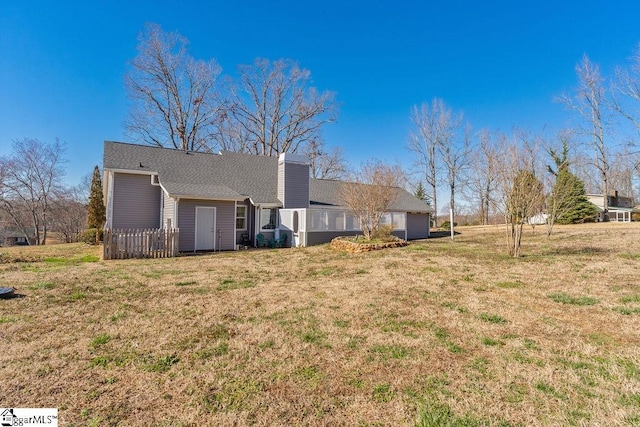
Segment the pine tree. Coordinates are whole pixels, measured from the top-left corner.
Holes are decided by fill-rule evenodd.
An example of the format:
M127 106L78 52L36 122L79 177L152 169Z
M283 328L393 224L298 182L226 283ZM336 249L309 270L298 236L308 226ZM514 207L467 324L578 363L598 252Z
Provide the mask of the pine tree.
M95 166L92 178L88 209L88 227L91 228L101 229L106 221L106 211L103 200L102 184L99 167Z
M585 222L593 219L597 213L596 206L589 202L586 196L586 191L584 183L575 175L568 170L563 170L558 174L554 188L555 194L565 190L567 197L561 203L558 210L559 214L557 221L560 224L568 224Z
M417 198L427 204L431 204L431 200L429 196L426 193L423 185L421 181L420 181L417 186L414 194L416 198Z
M550 155L555 164L555 171L551 166L547 166L548 171L557 178L553 189L548 201L548 207L555 207L549 214L557 216L556 221L560 224L565 224L580 223L591 220L597 213L596 206L589 202L586 196L586 189L584 183L574 174L569 169L568 153L569 151L568 141L562 140L562 152L559 154L553 150L549 150Z

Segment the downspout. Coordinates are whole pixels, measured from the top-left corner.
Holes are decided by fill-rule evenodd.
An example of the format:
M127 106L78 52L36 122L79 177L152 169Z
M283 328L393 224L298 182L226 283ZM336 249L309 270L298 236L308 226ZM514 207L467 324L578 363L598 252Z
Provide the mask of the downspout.
M179 228L178 225L178 210L180 197L176 197L174 203L174 219L173 217L174 223L173 228L175 229Z
M160 202L160 209L159 228L163 228L163 218L164 198L164 194L161 188L160 193L161 193ZM160 184L158 179L157 181L158 176L157 174L155 175L151 175L151 185L154 186L160 187Z
M255 214L254 235L254 246L257 247L257 235L259 234L260 220L260 206L262 205L255 205Z
M305 229L304 236L304 247L307 247L308 237L308 230L307 226L309 221L308 220L308 216L310 212L310 210L309 209L305 209L304 221L304 231Z
M111 171L109 171L107 177L107 186L106 190L107 196L107 210L106 221L105 226L108 228L112 228L113 220L113 197L114 177L114 173Z
M403 240L407 241L408 235L408 213L406 212L403 213L404 217L404 223L405 235L405 239Z
M234 201L234 235L233 242L234 246L234 250L238 251L237 234L237 205L238 205L237 201L238 200ZM246 225L247 219L245 218L245 226L246 228ZM245 211L245 217L248 216L246 214L246 209Z
M164 203L164 193L161 189L160 200L160 210L159 227L160 229L164 228Z

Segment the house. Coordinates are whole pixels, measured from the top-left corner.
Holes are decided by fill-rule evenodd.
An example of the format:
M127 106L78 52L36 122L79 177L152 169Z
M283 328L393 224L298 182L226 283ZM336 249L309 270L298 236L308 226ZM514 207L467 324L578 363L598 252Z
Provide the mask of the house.
M608 212L609 221L624 222L631 222L633 213L640 213L639 209L633 207L633 200L631 197L619 196L618 191L614 191L613 194L607 196ZM605 220L604 203L604 194L587 194L587 199L596 206L598 213L595 220L599 222Z
M204 153L105 141L104 146L104 189L107 213L106 228L179 228L179 251L184 252L202 250L235 250L241 244L254 244L259 233L268 239L277 238L282 233L287 234L287 246L304 246L325 243L337 236L358 234L357 221L339 201L340 181L316 179L310 178L310 167L307 158L286 152L277 158L224 151L217 154ZM418 239L429 237L429 216L431 208L403 189L396 188L398 198L383 220L393 226L393 234L404 239Z
M25 236L24 232L14 227L0 227L0 247L4 246L4 247L20 245L31 245L35 244L35 238L33 238L34 232L34 228L32 227L27 229L27 231L29 238Z

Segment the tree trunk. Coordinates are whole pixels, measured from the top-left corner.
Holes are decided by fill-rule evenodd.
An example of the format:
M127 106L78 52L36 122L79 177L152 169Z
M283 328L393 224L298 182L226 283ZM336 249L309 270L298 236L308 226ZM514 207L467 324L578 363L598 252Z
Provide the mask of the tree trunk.
M484 200L484 207L483 211L484 215L482 219L483 225L488 225L489 223L489 218L490 196L490 186L488 183L485 189Z
M432 198L434 211L433 220L434 223L433 226L436 227L438 226L438 222L437 197L437 192L436 185L431 185L432 189Z

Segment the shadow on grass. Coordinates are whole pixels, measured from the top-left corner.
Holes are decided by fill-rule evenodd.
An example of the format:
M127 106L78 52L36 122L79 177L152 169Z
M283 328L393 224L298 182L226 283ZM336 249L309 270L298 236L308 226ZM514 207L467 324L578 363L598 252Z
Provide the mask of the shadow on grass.
M612 252L612 250L608 248L595 247L589 246L584 247L563 247L555 248L549 251L545 251L544 255L590 255L607 254Z
M440 230L436 231L431 231L430 234L429 239L448 238L450 238L451 234L452 233L448 230ZM454 236L461 234L461 233L454 230Z

